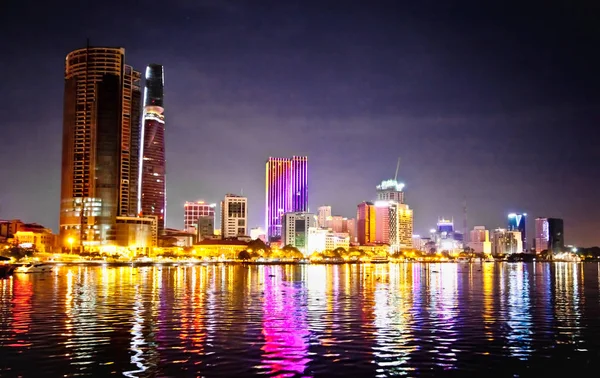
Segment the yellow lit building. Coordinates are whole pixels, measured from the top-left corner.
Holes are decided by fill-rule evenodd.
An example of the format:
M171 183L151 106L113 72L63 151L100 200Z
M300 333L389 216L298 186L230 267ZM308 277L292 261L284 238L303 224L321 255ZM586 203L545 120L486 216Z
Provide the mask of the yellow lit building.
M236 259L240 252L246 250L248 247L248 243L238 240L203 240L193 246L193 254L199 257L217 258L222 256L227 259Z
M52 234L50 230L46 229L37 230L17 231L14 236L14 240L17 245L23 248L34 248L37 252L50 253L54 251L56 236Z

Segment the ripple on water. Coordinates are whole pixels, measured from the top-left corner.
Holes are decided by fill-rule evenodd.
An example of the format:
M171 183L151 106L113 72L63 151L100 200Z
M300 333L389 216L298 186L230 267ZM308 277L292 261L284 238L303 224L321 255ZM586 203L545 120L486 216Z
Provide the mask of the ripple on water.
M121 375L132 377L173 376L244 376L257 374L273 376L462 376L472 373L509 371L513 374L556 373L561 371L598 368L600 341L599 267L594 264L404 264L383 265L250 266L226 265L163 267L109 267L63 266L48 275L19 275L0 281L0 376L38 376Z

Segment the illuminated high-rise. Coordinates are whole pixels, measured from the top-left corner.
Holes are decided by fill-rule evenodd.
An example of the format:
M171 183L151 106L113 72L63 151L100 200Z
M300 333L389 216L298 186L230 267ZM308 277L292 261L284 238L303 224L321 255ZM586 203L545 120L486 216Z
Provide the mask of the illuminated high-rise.
M363 202L357 206L357 240L360 245L366 245L370 244L375 243L376 237L376 209L374 204L370 202Z
M278 158L270 157L266 163L266 196L265 223L268 239L281 237L282 229L282 215L289 212L308 212L308 185L307 156L295 156L291 158Z
M162 65L152 64L145 69L144 107L141 131L141 141L139 167L138 211L144 216L156 216L158 220L158 229L159 235L164 230L166 210L166 179L165 146L164 89L164 70Z
M60 223L60 243L64 246L99 246L116 241L116 217L136 216L137 212L138 169L140 130L139 124L141 95L140 84L141 74L125 63L125 52L124 48L98 47L88 47L73 51L67 55L65 63L65 80L63 126Z
M514 213L508 214L508 231L516 231L520 232L522 243L522 247L524 251L527 251L527 242L526 223L526 219L527 213L520 214Z
M186 232L197 233L199 228L198 222L201 217L211 217L213 220L213 228L214 224L215 212L216 204L210 204L203 201L191 201L193 202L186 201L184 205L184 229Z
M551 251L553 253L558 253L563 252L565 247L564 238L564 227L563 220L558 218L536 218L535 223L535 230L536 234L534 239L535 245L535 252L540 253L545 250Z
M405 204L405 195L403 190L405 185L401 183L394 179L381 181L381 184L376 186L377 194L377 201L392 201L397 202L401 204Z
M247 198L242 196L231 194L227 194L221 204L221 227L222 239L231 238L248 235L247 221L248 217L248 211Z

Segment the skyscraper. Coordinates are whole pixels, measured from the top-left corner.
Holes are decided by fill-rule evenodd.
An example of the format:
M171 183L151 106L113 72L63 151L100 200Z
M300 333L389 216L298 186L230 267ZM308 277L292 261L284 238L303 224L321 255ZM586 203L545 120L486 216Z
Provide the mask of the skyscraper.
M65 246L71 244L83 246L109 244L116 241L116 216L136 216L137 210L138 170L140 130L139 124L141 95L140 84L141 74L125 63L125 52L124 48L98 47L86 47L67 54L65 65L65 77L60 215L59 219L61 244Z
M527 251L527 245L526 222L526 218L527 214L525 213L521 214L511 213L508 216L508 231L516 231L520 232L522 244L523 251Z
M265 224L268 238L281 237L282 215L289 212L308 212L308 187L307 156L294 156L291 158L278 158L270 157L266 163L266 197Z
M376 187L377 193L377 201L392 201L397 202L403 204L405 203L405 198L404 194L403 189L405 185L402 183L400 183L394 179L391 179L380 182L382 183Z
M163 230L165 225L166 205L166 172L164 135L165 131L164 108L164 73L163 66L156 64L151 64L145 69L144 108L141 132L141 140L139 168L138 211L145 216L157 215L159 235Z
M370 244L375 242L376 232L376 218L375 207L373 203L369 202L363 202L358 205L357 212L357 240L360 245L365 245Z
M535 239L535 249L536 253L540 253L545 250L551 251L553 253L559 253L564 251L564 227L563 220L558 218L536 218L535 223L535 228L536 232Z
M222 239L248 235L247 222L248 213L247 212L247 198L240 196L231 194L227 194L221 204L221 231Z

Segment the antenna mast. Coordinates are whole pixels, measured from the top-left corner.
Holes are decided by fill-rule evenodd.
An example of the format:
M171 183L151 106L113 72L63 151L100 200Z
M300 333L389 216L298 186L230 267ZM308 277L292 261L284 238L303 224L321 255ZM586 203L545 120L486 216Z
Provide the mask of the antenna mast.
M399 171L400 161L401 160L399 156L397 163L396 171L395 172L394 181L398 180L397 179L398 171Z
M463 240L465 244L468 242L467 229L467 203L466 196L464 197L463 210L464 214L463 227L463 232L464 232L463 236Z

